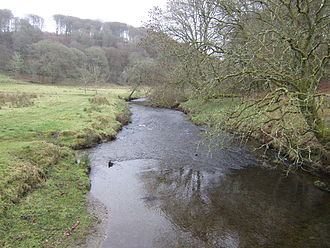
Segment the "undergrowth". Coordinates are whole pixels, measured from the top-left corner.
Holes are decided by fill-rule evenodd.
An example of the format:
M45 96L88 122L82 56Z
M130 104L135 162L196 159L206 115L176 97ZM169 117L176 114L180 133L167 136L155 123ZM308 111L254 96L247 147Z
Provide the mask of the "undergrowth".
M151 101L152 105L159 107L174 108L179 106L179 104L187 99L187 94L183 91L180 89L176 89L174 85L163 85L156 87L152 88L148 95L148 99Z

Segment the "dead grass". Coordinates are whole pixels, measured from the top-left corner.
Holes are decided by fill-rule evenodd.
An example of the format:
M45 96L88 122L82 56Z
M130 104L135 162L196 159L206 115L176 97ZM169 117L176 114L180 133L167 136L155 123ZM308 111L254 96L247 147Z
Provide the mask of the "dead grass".
M98 105L108 105L110 104L106 96L103 96L97 95L93 97L88 100L93 104Z
M0 92L0 107L2 106L6 106L14 108L27 107L32 106L34 103L33 99L37 98L38 97L37 94L29 93L4 93Z

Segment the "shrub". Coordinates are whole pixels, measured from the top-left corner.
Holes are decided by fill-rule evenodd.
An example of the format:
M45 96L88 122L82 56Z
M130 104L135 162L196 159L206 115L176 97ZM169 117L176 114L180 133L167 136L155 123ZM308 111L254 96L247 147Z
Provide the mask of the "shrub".
M99 105L110 105L110 104L106 96L101 96L98 95L94 96L95 97L89 99L89 100L92 104Z
M187 96L185 92L181 90L181 89L166 85L164 85L157 87L153 88L149 94L148 98L149 98L153 105L158 106L170 108L174 108L179 106L179 104L187 99Z

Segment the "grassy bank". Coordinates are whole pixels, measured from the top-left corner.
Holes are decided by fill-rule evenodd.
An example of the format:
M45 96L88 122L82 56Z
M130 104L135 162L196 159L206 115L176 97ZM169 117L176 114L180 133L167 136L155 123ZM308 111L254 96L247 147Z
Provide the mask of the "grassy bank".
M128 91L124 89L98 89L98 95L93 91L88 91L85 96L83 88L63 87L30 84L10 79L4 76L0 76L0 220L0 247L72 247L83 239L88 232L90 226L95 220L87 213L85 195L89 188L88 167L88 162L84 160L79 164L75 162L76 158L74 150L93 146L98 143L113 139L121 126L129 120L129 113L126 103L117 96L124 98Z
M309 165L309 168L319 170L326 173L330 172L329 164L321 158L324 154L329 155L329 151L325 150L315 139L311 133L306 131L308 128L297 110L285 116L282 122L266 122L269 117L261 113L257 114L259 110L251 108L242 115L242 118L227 118L232 114L234 109L242 109L244 105L244 100L239 98L219 98L217 99L211 99L207 101L200 101L195 99L191 99L181 104L179 107L189 114L190 119L197 124L207 125L212 126L215 130L224 129L229 131L238 135L249 136L255 138L267 147L275 148L279 153L281 158L299 164ZM325 124L325 132L330 134L330 102L325 102L320 112ZM246 119L249 121L244 121L244 115L249 116L253 116L253 122L250 117ZM276 111L272 113L274 118L278 114Z

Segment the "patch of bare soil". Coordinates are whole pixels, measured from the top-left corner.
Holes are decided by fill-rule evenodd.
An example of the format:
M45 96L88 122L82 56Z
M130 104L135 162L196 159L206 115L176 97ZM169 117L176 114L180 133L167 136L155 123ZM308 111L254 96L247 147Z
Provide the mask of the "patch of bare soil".
M330 79L326 79L328 80L323 80L320 85L319 90L320 93L330 93Z
M106 237L106 233L108 221L108 212L105 206L98 200L89 193L87 196L88 204L88 209L89 213L97 218L97 220L95 224L92 228L91 233L86 239L86 243L82 245L77 246L77 248L98 248L100 247L102 242Z

